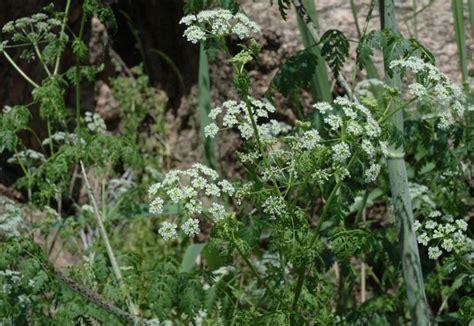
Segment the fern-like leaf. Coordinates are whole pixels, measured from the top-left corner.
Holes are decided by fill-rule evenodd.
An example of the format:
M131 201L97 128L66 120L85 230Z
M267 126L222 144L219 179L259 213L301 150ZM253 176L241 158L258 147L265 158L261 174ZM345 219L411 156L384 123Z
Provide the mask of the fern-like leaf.
M347 38L341 31L332 29L325 32L322 36L320 42L322 44L321 51L321 55L323 56L330 67L333 73L337 78L342 68L345 61L349 55L349 42Z

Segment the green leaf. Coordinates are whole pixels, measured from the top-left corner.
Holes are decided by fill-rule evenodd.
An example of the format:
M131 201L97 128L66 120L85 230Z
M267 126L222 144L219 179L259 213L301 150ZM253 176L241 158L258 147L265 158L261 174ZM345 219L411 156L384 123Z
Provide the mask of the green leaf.
M297 52L282 65L272 81L272 86L284 95L287 96L300 87L305 87L309 86L316 68L317 62L316 56L309 50L302 50Z
M186 273L191 272L196 263L196 258L200 255L206 244L191 244L186 250L185 254L181 263L180 272L182 272Z
M342 68L345 61L349 55L349 42L345 35L341 31L332 29L325 32L322 36L320 42L322 45L321 54L325 59L328 64L336 77L338 76Z
M228 264L228 260L225 257L221 255L215 246L208 244L204 247L202 253L208 265L210 271L211 270L212 271L217 269Z

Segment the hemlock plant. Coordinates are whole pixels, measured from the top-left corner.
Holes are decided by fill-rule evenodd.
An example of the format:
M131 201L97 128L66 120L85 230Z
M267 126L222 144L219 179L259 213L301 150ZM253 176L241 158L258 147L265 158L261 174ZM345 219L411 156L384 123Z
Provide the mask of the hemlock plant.
M329 30L320 37L301 0L277 2L284 19L292 3L297 10L306 36L313 38L312 47L298 52L281 65L264 97L255 96L247 66L259 58L260 46L252 36L262 31L233 1L218 1L222 8L216 9L206 1L187 1L183 37L207 51L221 51L233 70L231 79L239 97L213 107L201 128L208 139L232 132L242 143L233 157L241 169L238 177L225 177L226 161L213 168L197 162L186 169L170 169L142 159L150 154L139 150L145 142L132 131L144 121L146 109L154 107L149 94L157 94L142 74L123 80L139 109L126 111L130 126L122 136L112 136L100 114L82 111L79 84L85 80L92 80L101 67L89 67L84 61L87 50L83 40L83 26L77 36L66 27L71 0L63 13L49 7L42 13L7 23L1 31L10 37L1 43L0 53L32 87L32 104L4 108L0 117L0 151L11 154L9 163L19 165L25 176L17 182L29 194L25 212L0 196L5 208L0 208L0 324L96 323L105 324L180 325L311 325L427 324L449 320L462 324L473 319L472 298L455 293L464 284L468 292L473 286L472 254L474 247L464 215L463 193L456 181L464 175L463 165L467 160L462 135L465 111L469 101L467 94L436 67L433 56L416 40L405 38L393 28L363 33L357 43L355 70L368 63L374 51L383 50L388 82L371 78L358 83L346 81L341 70L349 54L349 41L341 31ZM305 111L298 99L300 90L314 82L313 74L327 63L345 93L315 100ZM31 105L38 105L49 135L41 141L41 152L28 148L17 135L21 131L35 133L29 127ZM8 53L12 47L24 47L23 59L38 60L44 71L44 80L36 81L21 70ZM54 266L57 239L82 259L63 273ZM283 110L274 96L277 92L289 97L298 119L292 124L278 119L277 111ZM83 22L93 16L111 19L112 13L98 1L88 0L82 5ZM61 56L70 45L77 61L69 71L61 71ZM64 93L71 86L77 96L73 113L65 106ZM90 206L72 194L78 183L84 186ZM45 212L38 221L27 223L28 208ZM35 231L45 238L41 246L27 236ZM75 203L73 213L61 209L66 201ZM51 244L46 241L52 229L58 233ZM239 50L228 46L231 40L239 40ZM116 80L115 89L123 95L124 89ZM383 0L380 9L393 10ZM393 122L401 116L405 127ZM385 213L376 213L379 206L386 207ZM93 189L90 179L101 185ZM400 213L400 206L411 210ZM67 116L72 123L62 123ZM122 96L121 103L131 102ZM367 22L375 5L373 1Z

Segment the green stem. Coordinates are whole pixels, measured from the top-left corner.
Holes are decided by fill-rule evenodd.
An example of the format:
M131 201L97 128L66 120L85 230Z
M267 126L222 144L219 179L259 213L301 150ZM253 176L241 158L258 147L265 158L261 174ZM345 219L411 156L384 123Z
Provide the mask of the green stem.
M5 57L18 73L28 82L34 87L36 88L40 86L36 83L24 73L22 69L18 67L18 66L8 54L4 49L3 54Z
M241 250L235 238L234 234L232 234L232 242L234 245L239 254L251 271L255 276L261 284L265 285L264 286L271 295L274 298L278 300L281 304L285 304L284 303L280 297L276 295L272 288L269 286L267 282L263 279L255 268Z
M389 149L398 155L390 155L387 160L392 198L401 249L401 256L403 273L410 311L412 325L430 325L429 315L419 254L413 223L413 212L409 190L407 174L403 152L403 147L396 148L393 144ZM379 6L382 30L397 30L394 5L394 0L379 0ZM404 129L403 111L399 109L391 117L391 124L395 127L402 133ZM401 88L401 79L399 74L394 72L392 79L388 75L388 66L385 65L386 78L389 85L397 88ZM388 49L384 49L384 58L389 57ZM391 64L385 60L386 65Z
M66 26L68 19L69 9L70 11L71 0L67 0L62 23L61 28L60 35L60 39L61 41L64 37L64 34ZM58 73L59 69L60 61L61 57L61 53L58 53L55 64L53 74L55 75Z
M468 7L470 23L471 31L471 35L473 39L474 37L474 0L468 0Z
M338 192L342 184L341 180L336 183L327 199L315 230L314 230L312 239L311 240L309 248L313 247L316 241L323 223L330 207ZM297 305L303 286L306 273L306 268L302 267L298 272L297 283L294 296L292 308L294 312L295 308L296 310ZM347 169L349 169L355 161L356 153L354 153L347 165Z
M54 150L52 138L51 139L52 134L52 130L50 121L48 118L47 123L47 129L49 141L49 145L51 156L55 155L54 154Z
M359 40L361 38L362 34L358 21L357 16L357 9L355 5L354 0L350 0L351 9L353 18L354 18L354 22L356 29Z
M79 65L79 61L77 58L76 62L76 66L75 77L76 81L75 90L75 96L76 116L76 127L80 127L81 106L80 91L80 78ZM85 13L86 12L83 12L78 38L80 40L82 40L84 32L85 24L87 17Z
M28 180L28 190L27 188L28 195L28 199L30 202L32 195L32 184L31 175L29 170L23 163L18 154L18 152L15 147L15 149L14 149L16 157L18 158L18 162L23 172L27 178Z
M95 198L92 191L83 162L80 161L81 170L88 195L91 202L99 229L101 235L112 267L112 269L119 285L120 289L125 292L125 286L123 278L120 267L116 259L114 252L110 243L108 235L104 224ZM130 312L133 316L138 316L138 310L132 300L127 295L127 304L129 308Z
M469 91L468 73L467 60L467 54L464 25L463 1L457 0L452 0L452 8L454 19L454 25L455 29L456 41L459 57L459 62L461 70L463 86L466 93Z
M48 76L51 76L51 73L49 69L45 63L42 56L37 44L38 43L33 43L33 46L37 55L39 60Z

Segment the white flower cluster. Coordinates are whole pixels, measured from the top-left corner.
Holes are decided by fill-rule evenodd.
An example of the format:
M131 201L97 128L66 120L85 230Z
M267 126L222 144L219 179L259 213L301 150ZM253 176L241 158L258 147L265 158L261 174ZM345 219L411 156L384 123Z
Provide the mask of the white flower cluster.
M225 194L231 196L236 192L231 183L226 180L219 180L218 175L215 171L201 164L197 163L187 170L171 170L165 177L162 182L156 183L150 186L148 190L148 194L150 199L150 213L157 215L163 213L163 206L166 200L176 204L182 204L185 215L188 216L188 220L181 225L181 230L188 236L192 237L200 232L199 225L199 220L192 216L200 214L208 214L213 221L217 223L225 218L227 213L223 205L213 202L212 198L218 198ZM177 235L177 224L170 222L163 222L159 232L165 240L174 239Z
M12 34L12 41L19 42L26 43L24 42L38 43L45 40L50 41L56 37L56 32L61 24L61 20L54 18L49 18L45 13L38 13L28 17L20 18L14 21L7 22L2 28L2 32L8 34Z
M0 278L2 286L0 289L0 294L7 294L7 295L11 293L14 286L20 284L21 280L22 282L22 277L20 272L12 270L7 269L7 270L0 271ZM4 280L1 279L3 278Z
M107 131L106 125L104 119L97 113L87 112L86 111L84 120L85 120L87 128L92 132L94 132L99 134L103 134Z
M324 123L328 126L329 134L335 137L340 137L346 135L353 138L356 143L360 143L360 147L369 160L368 168L364 172L365 181L368 183L374 182L377 178L381 169L381 165L376 162L384 152L383 143L381 140L381 129L378 123L372 115L369 109L360 103L356 103L342 97L337 97L332 105L326 102L320 102L313 105L313 108L319 112L323 118ZM333 145L331 149L332 153L332 159L336 165L345 165L352 155L351 147L348 142L342 141Z
M53 134L49 137L43 140L42 143L43 146L46 146L50 144L50 142L63 143L76 145L74 144L80 144L84 145L86 144L85 140L77 136L77 134L73 133L67 133L60 131Z
M214 10L206 10L202 11L196 15L187 15L181 19L180 24L186 25L187 27L183 35L189 41L195 44L210 38L227 36L233 34L237 35L238 38L243 39L248 37L252 34L261 32L259 26L248 18L245 14L241 13L232 14L231 11L223 9L218 9Z
M205 137L213 137L218 133L219 128L216 122L220 115L222 119L222 126L225 128L238 128L242 138L247 140L254 137L254 131L249 113L249 109L245 102L239 102L230 100L223 103L221 107L214 108L209 114L209 118L214 121L204 128ZM249 98L250 106L250 111L255 122L262 142L270 143L274 141L274 137L289 131L290 127L285 124L272 119L265 123L259 123L259 119L269 120L269 114L276 111L275 107L270 102L259 100L253 98Z
M414 221L414 228L417 233L417 240L419 244L428 247L428 255L430 259L436 260L445 252L447 253L463 251L470 240L465 234L469 225L462 219L455 219L450 215L444 215L438 211L434 211L429 214L428 218L421 223L418 221Z
M385 83L382 81L378 79L373 79L369 78L361 81L357 84L354 90L355 95L360 98L361 97L374 97L374 91L378 88L384 87Z
M429 209L431 210L436 208L436 205L432 199L431 191L427 186L417 183L409 182L409 192L413 208L416 209Z
M314 129L306 131L300 136L297 143L296 146L297 149L310 150L314 149L317 145L320 142L321 138L318 131Z
M325 102L320 102L313 105L314 109L320 112L324 119L325 124L329 125L329 130L333 133L337 133L344 130L352 136L365 136L370 139L374 140L380 137L381 133L381 129L377 121L373 117L369 109L363 105L358 103L352 102L346 98L339 97L334 100L334 106L331 105Z
M13 201L3 196L0 196L0 235L8 238L10 237L19 236L22 228L24 224L20 209L15 205Z
M284 217L288 212L287 211L286 203L284 199L285 198L274 196L269 196L262 205L264 213L269 214L270 218L270 219L274 220L278 218Z
M409 90L411 94L417 97L420 101L424 101L430 103L431 107L435 107L436 103L440 109L437 113L439 118L439 127L445 130L454 124L457 120L461 120L464 114L465 108L465 97L461 88L457 85L451 82L448 77L435 66L425 62L421 59L417 57L412 57L405 59L392 61L390 65L390 69L405 69L410 71L418 77L416 82L409 85Z
M20 163L20 161L24 164L31 165L28 163L32 161L35 162L43 162L46 160L45 156L41 153L30 149L26 149L24 150L19 152L14 154L14 155L7 160L7 162L11 164L16 163Z

